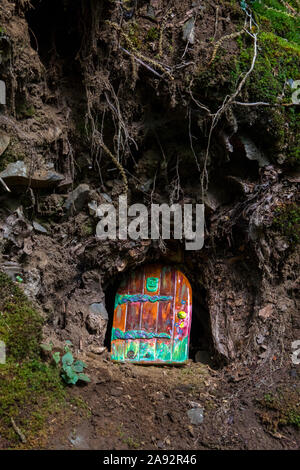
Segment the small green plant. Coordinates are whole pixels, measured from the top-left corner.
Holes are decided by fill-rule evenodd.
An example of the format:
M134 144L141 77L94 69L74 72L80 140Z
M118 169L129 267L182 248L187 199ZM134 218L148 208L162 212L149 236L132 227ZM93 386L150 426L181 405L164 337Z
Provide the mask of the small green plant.
M149 41L154 41L158 39L159 37L159 30L155 27L151 27L146 36L146 40Z
M87 366L83 361L79 360L75 360L71 351L69 347L73 345L70 341L66 341L64 349L65 354L61 358L60 352L55 352L51 355L53 360L57 366L61 365L61 377L67 384L71 385L75 385L79 381L90 382L89 376L84 373L84 370ZM52 343L48 344L41 344L42 349L47 352L51 352L53 347Z
M292 244L297 244L300 240L300 228L299 230L300 222L300 210L299 206L295 203L289 203L284 205L281 205L275 209L275 213L273 221L273 227L283 235L287 237Z

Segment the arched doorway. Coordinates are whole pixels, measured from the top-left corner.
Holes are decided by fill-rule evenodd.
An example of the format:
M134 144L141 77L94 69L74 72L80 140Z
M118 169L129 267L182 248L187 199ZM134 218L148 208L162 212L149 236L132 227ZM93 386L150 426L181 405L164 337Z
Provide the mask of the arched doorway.
M153 364L184 364L189 358L189 345L192 315L192 291L190 283L184 274L175 267L149 264L127 274L122 281L116 295L111 345L111 357L113 361Z

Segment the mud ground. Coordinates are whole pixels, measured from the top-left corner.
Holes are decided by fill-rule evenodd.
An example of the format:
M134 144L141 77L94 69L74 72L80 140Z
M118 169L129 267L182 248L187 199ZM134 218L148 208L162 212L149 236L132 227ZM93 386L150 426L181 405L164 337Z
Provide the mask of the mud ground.
M116 364L109 361L108 356L99 358L84 357L93 383L86 386L70 388L70 394L74 397L82 397L86 403L86 407L73 410L72 417L65 420L61 415L51 419L48 427L49 434L42 446L47 449L134 450L195 450L213 449L226 450L283 449L298 449L300 445L300 433L292 426L281 427L275 432L270 430L262 422L263 408L258 401L282 386L293 388L299 386L299 374L279 369L260 376L260 369L241 373L228 367L218 371L205 364L190 362L185 367L167 367L143 366L131 364ZM191 425L186 411L196 406L195 402L204 409L204 419L201 425Z

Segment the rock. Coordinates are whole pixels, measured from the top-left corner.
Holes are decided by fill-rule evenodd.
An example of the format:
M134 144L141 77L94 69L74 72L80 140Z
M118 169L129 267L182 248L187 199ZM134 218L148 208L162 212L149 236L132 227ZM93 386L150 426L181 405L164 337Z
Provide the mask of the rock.
M195 40L195 20L194 18L190 18L183 26L183 40L189 42L190 44L194 44Z
M202 406L198 403L193 401L189 401L189 406L191 406L193 408L202 408Z
M110 391L110 395L115 397L119 397L123 395L123 393L124 393L122 388L114 388L116 389L111 389Z
M36 231L40 233L46 234L48 233L47 229L43 227L43 226L38 223L34 221L33 224L33 226L35 230Z
M93 334L101 334L105 329L107 325L108 319L108 314L105 307L103 303L94 303L89 306L89 312L86 319L86 326L88 331Z
M199 407L195 408L193 408L187 411L187 414L191 424L195 425L199 425L203 423L204 417L204 409Z
M1 271L2 271L9 277L14 281L16 280L16 276L22 273L22 268L19 263L10 261L8 261L1 265Z
M150 19L154 20L156 19L155 12L155 11L152 5L148 5L147 11L147 15Z
M28 298L35 299L39 292L41 288L41 278L38 269L34 268L30 268L30 269L24 271L25 277L25 282L23 286L23 290L25 294Z
M273 310L273 305L271 304L267 304L265 307L259 310L258 315L260 317L264 320L269 318L272 314Z
M106 351L106 347L100 347L92 346L91 345L90 350L93 354L99 355L104 354L102 353Z
M67 211L69 213L74 213L79 211L83 209L87 202L90 190L90 189L89 185L85 184L80 184L75 190L70 193L64 205L64 207Z
M92 334L96 334L98 335L105 330L108 320L108 314L104 304L101 302L97 303L90 304L89 308L89 312L86 319L86 327L88 331Z
M265 339L266 338L262 335L260 334L256 336L256 341L258 345L262 345L264 343Z
M234 423L234 416L232 415L231 414L228 418L228 424L230 424L230 425Z
M111 203L112 203L112 199L111 198L108 194L104 193L100 193L101 196L106 202Z
M15 212L8 217L7 218L4 223L0 223L0 238L1 236L5 239L9 240L13 243L20 248L22 247L25 239L29 237L33 229L33 228L25 219L21 208L18 208Z
M8 146L10 142L10 137L8 135L1 132L0 135L0 155L2 155L4 153Z
M289 246L289 244L285 238L286 237L276 237L275 240L275 246L276 250L280 252L284 252Z
M88 443L85 437L80 435L74 436L72 433L69 437L69 440L72 445L73 446L77 449L81 450L88 449L90 448Z
M16 177L25 178L27 177L27 168L24 162L22 161L17 161L17 162L9 164L3 172L1 172L0 176L4 179Z
M92 201L88 203L88 207L89 213L91 216L95 216L97 212L97 203L96 201Z
M104 304L102 302L100 303L94 303L89 306L89 308L90 312L101 316L104 320L108 320L108 314Z
M34 188L45 188L53 186L64 180L64 176L52 170L37 170L31 174L27 167L23 161L17 161L17 162L9 164L4 171L0 173L0 177L9 185L16 186L28 186Z
M239 138L243 145L246 156L249 160L254 160L258 161L260 167L263 167L269 165L269 162L266 156L259 150L251 139L247 136L243 135L239 135Z
M57 185L57 189L62 192L67 192L72 185L73 183L73 179L71 177L67 177Z

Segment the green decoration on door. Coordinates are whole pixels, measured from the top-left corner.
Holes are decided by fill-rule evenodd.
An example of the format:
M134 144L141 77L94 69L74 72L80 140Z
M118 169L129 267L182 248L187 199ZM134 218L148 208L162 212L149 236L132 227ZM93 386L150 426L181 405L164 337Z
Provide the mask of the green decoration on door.
M147 291L152 292L156 292L158 289L159 282L159 278L150 277L146 279L148 280L147 281L146 285Z

